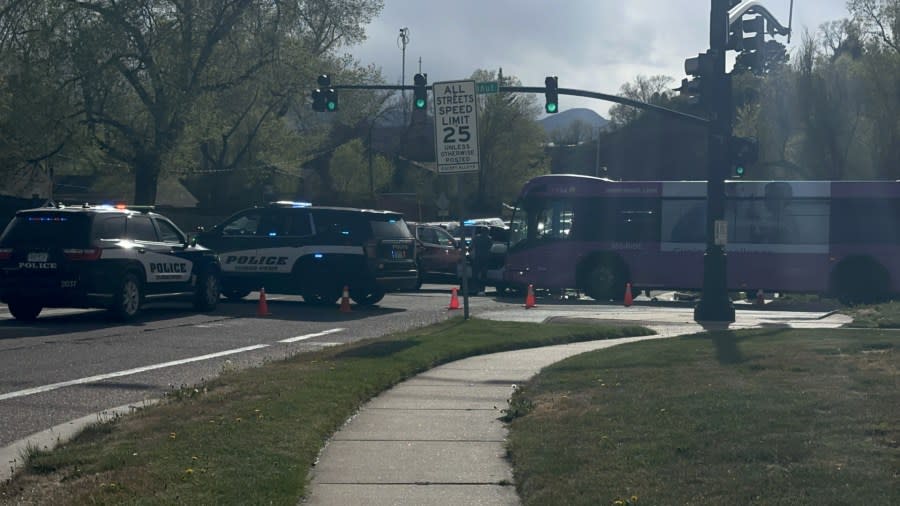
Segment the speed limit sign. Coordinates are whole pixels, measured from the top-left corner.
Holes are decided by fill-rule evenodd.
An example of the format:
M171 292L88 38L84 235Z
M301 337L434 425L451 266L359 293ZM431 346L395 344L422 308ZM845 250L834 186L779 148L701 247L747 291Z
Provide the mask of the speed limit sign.
M475 81L451 81L432 84L435 124L435 145L438 174L479 171L479 158L477 124L477 106Z

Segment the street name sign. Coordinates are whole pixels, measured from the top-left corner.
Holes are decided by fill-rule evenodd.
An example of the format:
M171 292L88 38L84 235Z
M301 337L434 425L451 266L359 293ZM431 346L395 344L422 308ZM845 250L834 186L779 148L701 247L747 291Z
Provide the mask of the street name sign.
M476 86L474 81L459 81L439 82L432 85L435 125L435 145L438 174L446 174L478 171L480 162L478 146L477 115Z
M494 81L488 82L476 82L476 92L479 94L495 94L499 92L499 86L498 82Z

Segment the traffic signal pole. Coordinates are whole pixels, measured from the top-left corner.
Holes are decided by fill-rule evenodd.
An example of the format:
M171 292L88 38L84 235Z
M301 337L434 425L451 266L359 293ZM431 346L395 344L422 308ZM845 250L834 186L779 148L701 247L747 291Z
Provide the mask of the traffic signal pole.
M708 88L709 92L708 110L709 114L708 136L706 249L704 255L704 271L701 298L694 310L694 321L735 322L735 310L727 291L727 257L725 251L727 239L727 223L725 219L725 172L729 164L728 147L732 132L732 92L730 76L725 72L725 56L728 41L730 0L712 0L710 18L710 50L708 54L712 60L712 78Z

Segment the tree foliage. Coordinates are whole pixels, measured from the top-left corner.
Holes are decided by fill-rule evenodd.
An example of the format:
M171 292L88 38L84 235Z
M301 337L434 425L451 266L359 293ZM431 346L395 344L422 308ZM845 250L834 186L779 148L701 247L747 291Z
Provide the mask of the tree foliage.
M619 95L626 98L656 105L662 105L668 102L674 94L669 88L672 81L671 77L663 75L646 76L638 75L633 82L626 83L621 86ZM616 104L609 108L610 120L613 128L620 128L636 120L643 112L639 109L621 104Z
M854 0L849 3L851 18L824 24L816 34L804 33L798 48L794 51L792 64L761 76L746 76L733 80L738 106L736 133L756 137L760 140L761 164L750 172L753 178L813 179L897 179L900 160L900 100L900 54L897 50L896 33L900 0Z
M544 131L537 121L540 110L537 97L529 94L509 93L481 95L479 100L478 125L480 140L480 157L481 165L472 206L475 210L499 215L502 203L513 201L524 183L532 177L547 171L548 165L543 153ZM517 78L485 70L477 70L472 77L475 81L499 81L501 86L522 86Z
M336 67L343 62L333 56L337 47L364 39L363 27L382 9L382 0L119 0L19 0L1 12L0 27L4 63L20 76L32 67L47 72L36 80L35 89L66 101L53 116L63 125L53 132L66 144L78 134L89 138L104 156L120 162L135 172L135 203L154 203L158 180L164 167L201 160L203 164L227 168L248 164L261 133L276 128L297 128L304 118L290 111L306 99L307 83L315 81L311 63ZM29 92L8 81L10 90ZM35 91L30 99L48 100ZM36 145L33 134L23 144ZM53 154L49 146L41 151Z

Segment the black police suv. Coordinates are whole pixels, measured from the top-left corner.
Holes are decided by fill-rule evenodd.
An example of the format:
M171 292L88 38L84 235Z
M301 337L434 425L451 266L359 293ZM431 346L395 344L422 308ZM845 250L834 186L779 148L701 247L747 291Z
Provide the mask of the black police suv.
M199 243L218 252L222 268L222 292L227 298L238 299L264 287L267 292L297 294L302 295L305 301L315 304L334 304L342 295L343 287L348 287L350 296L357 304L372 305L380 301L387 291L415 289L418 277L415 258L415 241L400 214L394 212L351 208L312 206L307 203L283 201L240 211L209 231L202 231L196 236Z
M146 300L164 297L180 297L192 300L195 310L204 311L215 309L219 296L219 266L217 256L210 250L189 243L184 233L168 219L156 213L145 210L122 209L111 206L53 206L19 211L0 236L0 301L5 302L14 318L27 321L35 320L44 307L107 307L116 318L126 320L135 317Z

